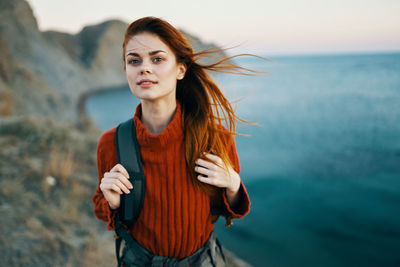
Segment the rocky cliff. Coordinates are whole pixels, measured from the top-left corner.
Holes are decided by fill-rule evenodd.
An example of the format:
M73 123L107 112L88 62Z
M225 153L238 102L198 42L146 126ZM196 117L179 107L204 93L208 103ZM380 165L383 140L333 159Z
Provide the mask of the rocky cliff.
M126 24L120 21L108 21L98 25L85 27L78 35L54 32L40 32L30 6L23 0L0 0L0 50L6 57L0 57L1 86L3 93L10 95L13 102L11 114L33 114L50 115L55 118L76 121L79 117L76 106L79 98L83 93L98 87L125 83L121 60L119 55L120 45L118 41L122 38Z
M121 42L127 24L121 21L113 20L99 24L85 27L76 35L52 31L40 32L31 8L25 0L0 0L0 212L1 216L0 231L0 245L1 265L8 266L115 266L113 233L106 231L105 223L98 220L94 217L91 199L97 184L96 149L101 131L89 122L86 127L79 127L80 115L77 106L82 96L100 88L118 86L126 84L121 55ZM247 266L229 253L229 266ZM205 45L197 38L191 36L197 49L207 48L213 45Z
M126 84L126 80L123 67L121 50L124 32L128 24L118 20L110 20L97 25L86 26L79 33L74 35L66 33L50 31L43 32L39 31L37 22L28 3L23 0L0 0L0 49L2 56L0 60L0 106L8 105L3 113L15 115L24 114L32 114L49 115L58 119L63 119L77 122L80 117L77 107L80 97L88 92L102 88L109 88ZM204 44L197 37L187 34L196 49L200 50L215 46L212 44Z

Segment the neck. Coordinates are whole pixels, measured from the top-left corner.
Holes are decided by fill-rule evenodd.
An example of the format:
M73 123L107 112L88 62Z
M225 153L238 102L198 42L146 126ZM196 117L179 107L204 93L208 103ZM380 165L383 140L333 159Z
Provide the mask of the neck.
M146 127L150 133L154 135L162 133L165 128L166 128L173 118L176 110L176 100L172 101L164 102L159 101L155 102L143 101L141 103L142 108L141 121Z

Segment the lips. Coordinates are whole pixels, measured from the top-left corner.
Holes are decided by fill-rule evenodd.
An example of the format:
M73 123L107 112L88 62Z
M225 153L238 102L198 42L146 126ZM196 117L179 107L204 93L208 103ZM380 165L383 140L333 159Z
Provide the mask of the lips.
M157 82L149 79L144 79L140 80L138 83L137 81L137 85L144 85L157 84Z

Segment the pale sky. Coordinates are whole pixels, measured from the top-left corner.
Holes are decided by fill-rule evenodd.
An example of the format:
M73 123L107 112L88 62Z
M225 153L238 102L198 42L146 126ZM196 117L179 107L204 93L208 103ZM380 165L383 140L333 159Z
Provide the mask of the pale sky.
M241 46L234 52L243 52L267 54L328 53L367 52L381 51L385 52L394 51L400 51L400 0L333 0L329 1L319 0L231 0L227 1L209 0L194 1L186 0L153 0L147 1L119 0L27 0L32 7L41 31L49 29L72 33L77 33L85 26L99 23L109 19L119 19L128 23L145 16L154 16L164 18L173 25L196 35L203 40L215 43L224 47Z

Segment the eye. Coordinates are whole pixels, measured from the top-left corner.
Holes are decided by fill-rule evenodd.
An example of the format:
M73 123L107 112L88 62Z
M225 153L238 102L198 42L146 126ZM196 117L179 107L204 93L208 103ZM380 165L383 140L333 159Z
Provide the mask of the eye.
M158 62L163 61L163 58L161 57L155 57L153 60L153 62Z
M130 59L129 61L128 59L128 64L136 64L140 63L140 60L136 59Z

